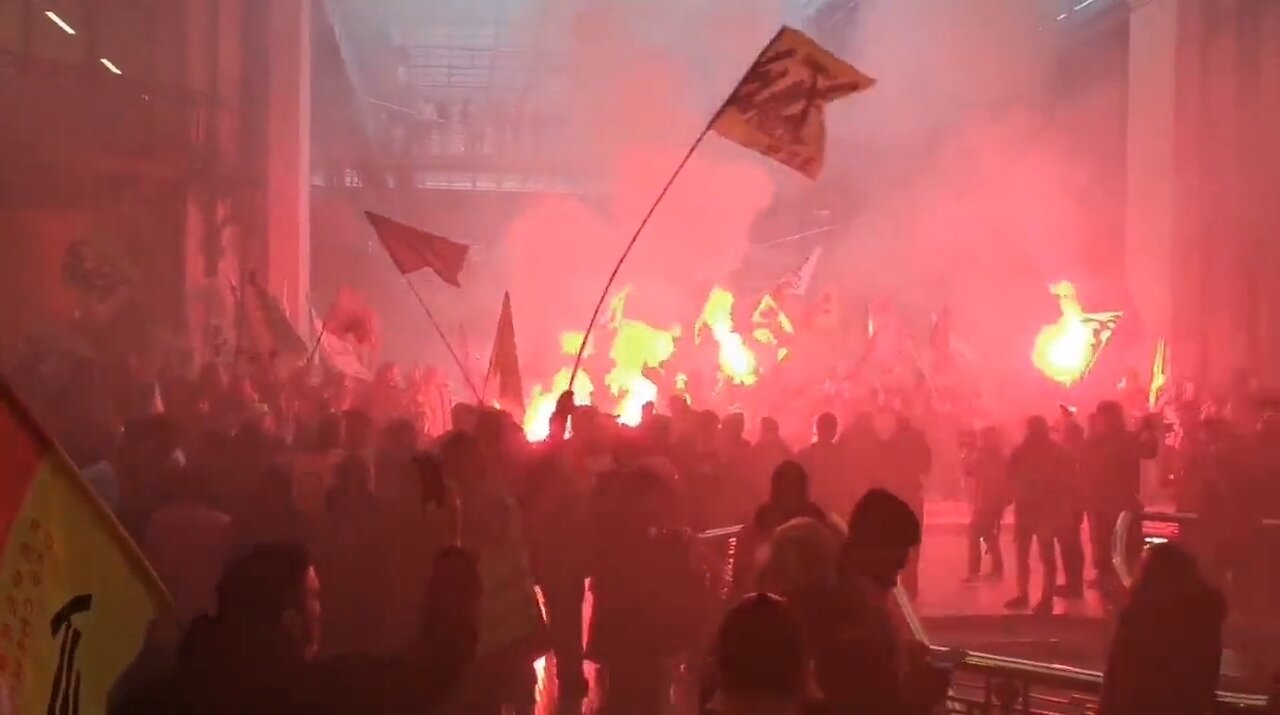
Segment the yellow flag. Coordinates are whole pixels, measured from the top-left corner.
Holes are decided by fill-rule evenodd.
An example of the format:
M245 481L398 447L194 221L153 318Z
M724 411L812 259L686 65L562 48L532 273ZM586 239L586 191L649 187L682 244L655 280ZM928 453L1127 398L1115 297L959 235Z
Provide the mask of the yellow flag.
M168 600L161 585L127 536L66 459L26 413L6 385L0 382L0 473L5 483L0 489L0 534L6 536L0 558L0 682L10 714L43 715L50 713L105 714L109 690L142 647L149 624Z
M826 135L824 117L825 104L871 87L876 81L834 55L803 33L784 26L753 64L711 124L711 128L724 137L776 160L811 178L817 178L823 165Z

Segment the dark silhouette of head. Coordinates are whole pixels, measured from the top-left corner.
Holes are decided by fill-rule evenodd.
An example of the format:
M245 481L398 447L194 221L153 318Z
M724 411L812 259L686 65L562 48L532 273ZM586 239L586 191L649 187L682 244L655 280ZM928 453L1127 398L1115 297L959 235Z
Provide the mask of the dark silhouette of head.
M450 411L452 429L465 432L471 432L475 427L475 423L478 417L479 412L476 406L466 403L459 402L453 405Z
M1099 403L1096 410L1098 418L1097 426L1101 434L1115 434L1125 431L1125 414L1123 406L1117 401L1110 400Z
M218 605L217 620L240 631L275 642L284 647L287 655L303 659L313 658L319 646L320 626L319 584L307 548L297 543L263 543L254 545L248 553L235 560L225 569L217 587Z
M835 415L829 412L818 415L815 425L815 433L816 441L820 443L833 443L837 437L838 431L838 421Z
M851 513L841 566L844 576L858 576L868 579L887 591L896 585L898 575L906 566L911 550L920 544L922 532L920 519L904 501L887 491L878 488L869 490L858 502Z
M721 423L721 429L726 437L734 439L741 439L744 433L746 425L745 416L741 413L735 412L729 414L724 417Z
M1042 416L1036 415L1028 418L1025 425L1026 435L1027 442L1043 442L1051 439L1051 432L1048 420Z
M770 502L777 506L789 509L799 508L809 501L809 478L803 466L794 460L787 460L780 463L775 469L771 477Z
M760 424L760 440L780 440L780 425L776 418L769 416L761 417Z
M728 703L798 705L805 699L808 688L808 663L800 625L785 602L779 597L769 594L753 594L746 597L726 614L716 638L714 660L721 696Z
M446 439L441 447L441 464L445 477L456 484L466 486L484 477L485 462L483 453L477 439L467 432L455 432Z

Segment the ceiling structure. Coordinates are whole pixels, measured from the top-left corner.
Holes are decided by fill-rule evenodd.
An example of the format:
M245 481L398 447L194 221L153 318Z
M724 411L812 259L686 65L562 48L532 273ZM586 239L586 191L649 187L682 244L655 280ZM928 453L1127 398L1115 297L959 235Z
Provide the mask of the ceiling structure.
M407 182L419 188L504 191L590 191L575 183L572 172L558 165L555 151L566 125L557 113L557 94L569 91L566 62L575 20L568 3L545 0L436 0L426 3L403 0L325 0L350 82L379 167L394 167L385 183ZM859 0L788 0L788 20L819 36L851 20ZM348 166L336 174L338 184L365 184L370 177L355 177Z

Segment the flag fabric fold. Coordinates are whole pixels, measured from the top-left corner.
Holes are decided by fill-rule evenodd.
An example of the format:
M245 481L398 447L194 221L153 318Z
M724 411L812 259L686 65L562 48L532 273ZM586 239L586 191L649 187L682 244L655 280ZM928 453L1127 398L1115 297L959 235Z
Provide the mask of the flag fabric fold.
M801 32L784 26L759 56L713 120L710 128L725 138L773 159L812 179L817 178L823 166L826 137L824 110L828 103L874 86L875 80L841 59Z
M786 292L802 297L807 291L812 281L818 260L823 250L822 245L811 251L804 263L785 276L780 285Z
M509 292L504 295L502 307L496 331L486 383L496 381L498 389L498 401L505 409L517 410L523 415L524 407L524 393L519 364L511 300Z
M239 350L246 354L252 366L262 369L286 370L295 368L305 363L309 353L308 345L299 335L280 303L261 283L256 275L250 272L241 296L244 334Z
M0 512L0 677L6 702L0 704L16 715L43 715L50 713L105 714L110 690L141 649L150 623L168 604L168 596L145 560L68 460L30 416L7 385L0 380Z
M369 367L361 357L358 348L360 344L351 339L345 338L331 329L325 330L326 323L320 320L312 307L313 324L319 336L318 352L321 364L330 369L357 380L370 383L374 376Z
M470 249L468 245L456 242L435 234L421 230L370 211L365 211L366 217L389 256L402 274L408 275L426 268L431 268L441 280L455 287L460 287L459 276L464 267Z

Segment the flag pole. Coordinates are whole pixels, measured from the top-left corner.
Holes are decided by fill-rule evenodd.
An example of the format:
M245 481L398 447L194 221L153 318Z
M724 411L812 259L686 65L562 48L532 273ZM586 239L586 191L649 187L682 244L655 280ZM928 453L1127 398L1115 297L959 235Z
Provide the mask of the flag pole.
M576 355L573 368L568 385L568 390L572 392L589 339L611 288L619 273L623 264L636 244L645 227L677 178L734 96L742 82L741 78L725 97L679 163L672 174L655 199L627 244L609 276L593 312ZM747 73L757 64L777 38L786 28L782 28L761 49L748 66Z
M627 244L611 272L596 304L576 355L574 365L569 382L568 390L572 392L585 350L593 330L610 291L625 261L636 244L647 224L683 169L707 135L723 107L723 103L687 151L655 199Z
M424 311L429 321L444 344L450 355L460 370L464 380L478 401L481 400L481 396L461 359L447 337L445 333L416 287L411 280L409 274L401 273L402 278Z
M493 369L494 364L496 357L496 353L498 346L496 338L492 347L481 390L481 400L487 399L487 389Z
M304 367L309 367L317 353L323 339L327 332L327 328L328 320L326 315L326 319L321 322L321 327L304 363ZM314 318L314 309L312 309Z

